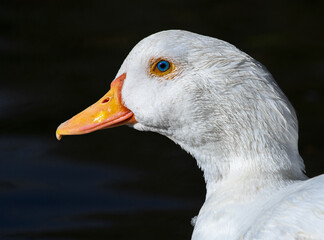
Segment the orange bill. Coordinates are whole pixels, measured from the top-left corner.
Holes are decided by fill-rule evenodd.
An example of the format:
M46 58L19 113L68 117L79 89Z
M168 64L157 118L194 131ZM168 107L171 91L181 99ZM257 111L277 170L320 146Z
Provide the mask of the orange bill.
M132 124L136 123L134 115L128 108L123 105L122 101L121 92L124 80L126 78L126 74L124 73L112 82L110 91L103 96L100 100L86 109L60 125L57 129L56 134L57 139L60 140L63 135L76 135L89 133L98 130L106 128L110 128L126 124Z

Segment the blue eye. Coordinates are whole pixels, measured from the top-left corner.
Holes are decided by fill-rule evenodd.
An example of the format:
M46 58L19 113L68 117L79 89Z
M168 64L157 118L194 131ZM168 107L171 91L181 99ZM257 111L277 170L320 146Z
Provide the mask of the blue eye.
M164 60L161 61L156 65L159 71L163 72L167 71L170 67L170 63Z

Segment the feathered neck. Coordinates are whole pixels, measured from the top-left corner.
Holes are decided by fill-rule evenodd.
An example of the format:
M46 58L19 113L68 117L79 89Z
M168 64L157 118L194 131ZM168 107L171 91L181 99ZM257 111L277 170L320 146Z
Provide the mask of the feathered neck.
M256 128L251 132L246 129L241 129L241 131L233 131L234 136L229 136L225 139L205 142L203 145L195 146L189 146L180 142L177 142L197 160L197 164L203 171L207 189L207 194L215 191L223 185L227 185L222 189L233 191L234 185L237 190L243 191L242 195L250 193L257 192L263 188L279 188L293 181L299 180L303 180L307 178L304 174L304 163L298 152L297 145L297 140L291 137L285 138L282 136L273 136L265 134Z
M198 166L203 170L207 187L227 181L237 181L245 185L244 180L258 182L262 185L305 179L303 161L298 152L298 125L295 111L286 97L268 72L265 71L257 77L244 76L244 81L229 80L226 86L221 86L227 92L220 94L218 90L206 94L206 89L201 90L205 93L205 98L194 101L199 107L199 112L191 105L195 112L191 112L195 120L182 124L181 130L173 131L171 138L197 159ZM235 82L235 87L231 87L232 83ZM207 83L203 88L209 87ZM211 86L216 86L213 81Z

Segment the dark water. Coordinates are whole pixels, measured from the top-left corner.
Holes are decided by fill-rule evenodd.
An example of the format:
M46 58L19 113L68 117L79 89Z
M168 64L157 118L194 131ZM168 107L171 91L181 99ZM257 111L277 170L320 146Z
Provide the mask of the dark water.
M229 41L266 65L297 110L300 123L300 151L306 163L308 176L314 176L324 172L323 132L324 53L323 4L320 0L296 3L277 1L262 3L254 1L143 1L139 3L135 1L63 1L1 1L0 6L0 227L0 239L190 239L191 232L190 219L197 214L204 199L205 190L201 172L197 168L194 160L169 140L156 134L139 132L126 127L117 128L82 136L65 137L60 143L55 138L55 129L59 124L95 101L106 92L121 63L135 43L149 34L165 29L180 28L220 38Z

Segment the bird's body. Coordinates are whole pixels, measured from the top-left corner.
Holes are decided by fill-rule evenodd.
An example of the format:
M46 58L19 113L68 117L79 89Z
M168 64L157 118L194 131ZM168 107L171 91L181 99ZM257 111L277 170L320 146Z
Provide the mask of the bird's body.
M323 227L324 217L324 196L323 189L324 175L312 179L283 183L286 186L279 186L276 188L270 188L266 185L253 196L247 199L243 199L244 192L233 191L229 189L222 192L214 191L206 200L197 218L192 239L198 240L221 239L244 239L248 240L287 239L324 239L324 231Z
M192 240L241 239L324 239L324 175L309 180L304 174L304 163L298 152L297 144L298 138L298 127L295 111L266 68L249 56L228 43L217 39L184 31L173 30L162 32L149 36L136 45L125 60L117 74L117 78L112 86L119 86L117 92L122 108L117 115L109 113L114 118L103 118L103 123L97 123L98 116L93 114L94 104L88 122L84 123L85 115L88 116L87 110L61 126L56 135L80 134L103 128L127 123L140 130L157 132L170 138L195 157L199 167L203 170L207 189L206 200L195 221ZM110 101L109 110L114 98L108 94L98 101L98 106ZM107 116L100 110L99 116Z

